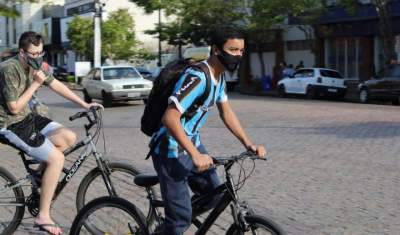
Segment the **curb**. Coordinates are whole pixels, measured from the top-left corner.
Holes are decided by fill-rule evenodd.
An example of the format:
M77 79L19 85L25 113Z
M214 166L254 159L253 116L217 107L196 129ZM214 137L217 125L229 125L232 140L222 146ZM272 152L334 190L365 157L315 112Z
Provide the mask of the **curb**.
M260 96L279 97L279 95L278 91L274 90L266 91L253 91L240 89L237 91L241 94L245 95ZM345 102L360 103L358 97L358 93L354 91L351 90L347 92L345 97L344 100Z

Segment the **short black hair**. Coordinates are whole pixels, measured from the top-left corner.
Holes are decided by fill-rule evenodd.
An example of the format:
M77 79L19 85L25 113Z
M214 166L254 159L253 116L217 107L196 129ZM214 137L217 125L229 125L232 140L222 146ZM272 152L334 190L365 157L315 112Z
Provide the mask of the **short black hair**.
M36 46L38 46L42 43L43 45L43 39L41 35L33 31L27 31L22 34L19 39L19 49L22 49L26 51L29 47L32 44Z
M210 44L211 46L215 45L217 48L222 50L223 46L228 40L229 39L245 39L245 35L242 30L236 27L232 26L223 26L221 27L215 28L212 32L210 39Z

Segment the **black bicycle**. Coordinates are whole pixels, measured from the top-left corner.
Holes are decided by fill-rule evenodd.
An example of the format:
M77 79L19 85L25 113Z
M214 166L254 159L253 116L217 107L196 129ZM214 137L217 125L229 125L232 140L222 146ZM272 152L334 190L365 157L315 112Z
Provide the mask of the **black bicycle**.
M76 197L76 206L78 211L88 202L95 198L107 195L115 197L132 198L138 200L149 209L149 203L146 197L148 192L134 184L131 179L138 174L138 170L128 164L116 162L111 162L103 157L101 153L97 151L96 146L102 133L105 148L105 139L103 130L102 113L98 108L91 108L90 111L79 112L69 118L70 121L81 118L86 118L87 122L84 126L87 136L70 148L63 152L66 157L79 149L83 150L72 164L69 169L63 168L64 175L58 184L54 195L53 202L55 201L67 184L78 171L91 154L96 161L97 167L89 171L83 178L79 186ZM39 209L41 178L41 174L35 169L39 162L24 154L24 152L19 151L28 175L23 178L18 180L6 169L0 166L0 234L5 235L12 234L17 228L24 218L26 206L31 216L37 216ZM87 223L86 225L91 231L95 229L93 223ZM25 192L30 192L29 196L25 197L23 187L29 188Z
M256 214L252 208L245 202L239 200L238 191L242 188L246 181L254 171L255 167L255 160L261 159L252 152L245 152L237 156L233 156L229 158L215 158L214 162L216 166L224 166L226 181L214 190L204 195L192 198L192 223L197 227L196 235L206 234L207 232L224 210L230 205L232 215L235 222L228 228L226 235L258 234L281 235L285 234L283 230L273 221L263 216ZM118 231L123 231L138 235L146 235L158 232L162 226L164 219L161 213L157 208L163 207L163 202L156 197L150 190L148 196L151 206L151 214L145 222L143 218L130 218L119 222ZM111 205L106 203L107 201L96 200L82 208L75 219L70 230L70 235L77 235L81 233L86 220L99 211L108 208L118 209L124 207L116 202ZM138 174L134 180L137 185L148 188L155 186L159 182L157 175L150 175ZM221 199L204 220L200 221L199 216L205 212L204 206L216 195L222 195ZM231 173L231 168L237 162L240 166L240 173L237 181L235 182ZM243 164L245 160L253 160L253 166L251 172L247 175L244 169ZM99 221L106 229L91 234L117 234L110 232L115 230L107 227L100 219ZM146 223L146 227L140 226L144 223Z

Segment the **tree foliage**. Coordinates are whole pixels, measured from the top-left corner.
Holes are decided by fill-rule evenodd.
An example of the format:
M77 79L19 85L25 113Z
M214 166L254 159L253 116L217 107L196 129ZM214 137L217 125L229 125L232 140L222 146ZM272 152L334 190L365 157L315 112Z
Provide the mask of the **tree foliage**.
M93 40L94 36L93 27L93 20L89 18L84 18L77 16L69 23L68 27L67 34L71 48L80 56L84 56L91 59L93 58Z
M102 59L109 58L112 60L126 60L136 56L143 58L152 57L143 49L138 49L137 47L139 43L135 38L134 25L134 21L127 9L121 9L110 13L107 21L103 22L101 26L102 44ZM93 25L93 19L89 18L84 18L77 16L69 24L67 33L71 46L76 53L91 59L93 58L93 50L94 46L93 41L94 36Z
M116 11L109 14L109 19L102 24L102 54L113 60L124 60L128 59L136 54L138 42L135 38L134 24L134 20L130 15L127 9L120 9Z
M161 34L161 40L166 41L173 45L192 43L197 45L206 43L212 31L216 26L239 23L245 18L245 14L239 10L244 8L244 1L240 0L232 0L228 1L224 0L172 0L168 1L162 0L130 0L143 7L148 12L153 12L162 9L166 15L173 15L177 18L174 22L164 23L156 27L155 30L148 31L149 34Z
M15 5L25 3L36 3L41 1L39 0L2 0L4 1L0 2L0 16L3 16L13 18L19 17L20 15L19 11L14 7Z

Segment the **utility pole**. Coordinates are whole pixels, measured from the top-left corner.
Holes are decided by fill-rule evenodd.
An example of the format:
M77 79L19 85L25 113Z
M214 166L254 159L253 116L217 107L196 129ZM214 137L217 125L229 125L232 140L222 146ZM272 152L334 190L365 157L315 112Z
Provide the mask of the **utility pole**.
M99 1L101 0L95 0L95 5L94 24L94 67L100 67L101 65L101 27L102 7L102 3Z

